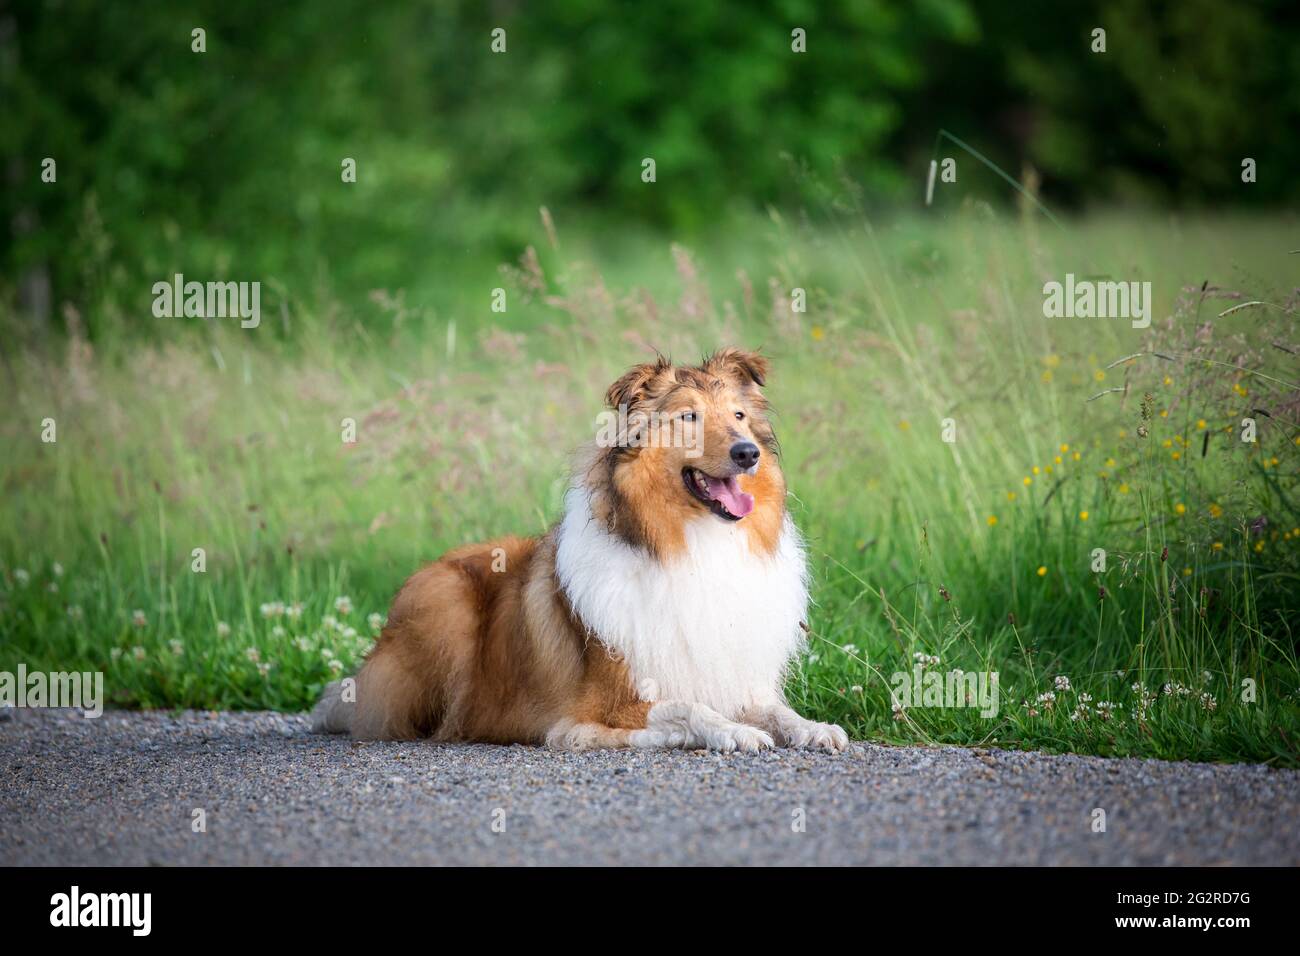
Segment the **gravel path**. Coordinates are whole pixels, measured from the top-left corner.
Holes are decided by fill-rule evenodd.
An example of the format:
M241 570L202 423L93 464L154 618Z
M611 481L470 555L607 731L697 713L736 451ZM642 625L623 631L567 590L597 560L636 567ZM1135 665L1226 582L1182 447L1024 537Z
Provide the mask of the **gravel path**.
M357 742L308 734L305 717L260 713L113 713L91 721L70 712L21 710L0 712L0 864L1028 864L1300 864L1300 773L1245 765L1216 765L855 744L841 757L786 751L750 756L676 752L557 753L536 748ZM1107 812L1105 833L1092 832L1094 807ZM192 832L193 809L206 812L206 832Z

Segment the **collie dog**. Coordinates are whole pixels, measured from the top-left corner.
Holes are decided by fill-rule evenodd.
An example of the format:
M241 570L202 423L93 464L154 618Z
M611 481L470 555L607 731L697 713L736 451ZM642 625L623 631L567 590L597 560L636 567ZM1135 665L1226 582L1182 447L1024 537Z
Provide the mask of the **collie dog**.
M609 388L605 403L619 414L611 435L593 442L580 457L559 522L540 538L507 537L455 549L411 576L397 593L381 636L354 680L332 683L313 712L313 729L364 738L542 744L565 749L678 747L753 752L778 745L841 751L848 743L841 727L804 719L786 704L782 689L788 665L802 647L808 576L801 537L786 509L786 489L764 395L769 363L757 353L726 348L695 367L674 366L664 359L632 368Z

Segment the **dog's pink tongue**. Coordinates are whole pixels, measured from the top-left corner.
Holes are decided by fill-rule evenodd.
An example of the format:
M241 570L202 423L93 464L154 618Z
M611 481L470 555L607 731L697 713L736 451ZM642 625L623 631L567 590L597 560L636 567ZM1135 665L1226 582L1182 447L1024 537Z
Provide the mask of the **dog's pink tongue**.
M737 478L731 477L724 480L706 476L710 497L721 502L728 512L735 517L743 517L752 511L754 504L754 500L752 496L740 490Z

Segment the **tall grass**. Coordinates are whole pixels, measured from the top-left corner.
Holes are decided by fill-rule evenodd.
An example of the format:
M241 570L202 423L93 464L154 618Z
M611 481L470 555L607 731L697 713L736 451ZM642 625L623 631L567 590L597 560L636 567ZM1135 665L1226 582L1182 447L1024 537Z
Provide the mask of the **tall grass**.
M689 360L724 343L762 345L775 361L770 389L796 516L806 534L816 576L808 653L790 677L795 706L867 738L1297 764L1300 715L1294 634L1300 554L1297 333L1289 225L1275 221L1102 217L1048 232L1042 224L1004 222L977 205L941 222L791 224L775 216L732 245L693 253L640 243L602 252L595 237L546 238L503 272L508 311L471 313L441 314L388 289L359 304L286 294L251 332L234 322L152 319L142 295L138 331L91 342L76 331L56 343L25 342L12 314L2 476L8 503L0 527L0 669L103 669L114 702L127 706L306 708L327 679L355 667L402 578L450 546L507 532L540 533L559 513L570 450L591 435L605 385L654 347ZM1153 282L1155 322L1143 332L1121 319L1044 319L1042 284L1070 273ZM893 674L915 668L998 674L1000 705L992 718L968 707L912 706L891 696ZM56 419L57 442L40 441L42 419ZM1258 422L1257 442L1239 440L1245 417ZM807 312L790 308L794 288L806 290ZM345 419L356 421L356 443L343 442Z

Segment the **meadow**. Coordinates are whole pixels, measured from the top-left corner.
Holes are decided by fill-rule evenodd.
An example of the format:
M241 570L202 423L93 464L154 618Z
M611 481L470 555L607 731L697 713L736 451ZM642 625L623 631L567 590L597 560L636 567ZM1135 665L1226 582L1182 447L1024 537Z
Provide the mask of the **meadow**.
M656 349L683 361L728 344L762 348L774 362L769 388L795 515L806 536L815 577L808 649L788 680L793 706L864 739L1300 765L1300 685L1294 637L1300 602L1300 380L1294 221L1287 218L1103 213L1057 226L971 203L945 217L872 220L851 210L812 221L769 214L684 247L654 237L538 219L532 244L499 270L415 276L412 284L444 286L441 302L397 288L345 302L326 289L271 282L258 329L240 329L238 320L154 319L145 289L114 324L66 311L69 335L37 341L7 315L0 544L0 670L103 670L113 706L305 710L327 680L352 671L380 628L390 596L410 572L451 546L504 533L540 533L558 516L572 450L593 436L606 385ZM1152 282L1152 327L1118 319L1045 318L1042 285L1070 274ZM997 673L999 708L918 706L890 695L893 674ZM492 312L493 287L505 288L505 312ZM55 420L57 441L42 441L43 420Z

